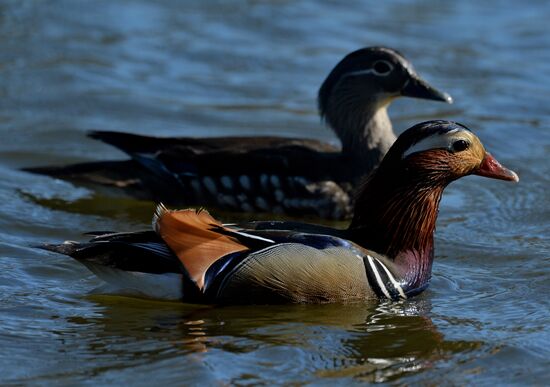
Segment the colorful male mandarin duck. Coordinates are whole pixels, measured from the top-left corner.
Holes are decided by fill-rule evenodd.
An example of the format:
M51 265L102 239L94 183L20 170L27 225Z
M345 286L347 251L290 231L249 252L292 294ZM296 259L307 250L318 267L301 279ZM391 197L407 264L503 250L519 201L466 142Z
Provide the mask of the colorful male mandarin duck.
M353 219L348 229L343 230L296 222L254 222L238 225L222 224L205 211L197 210L170 211L160 204L153 219L153 231L121 233L96 233L89 243L68 242L58 245L43 245L45 249L68 255L83 263L92 271L107 281L149 296L176 299L197 303L308 303L349 302L380 298L395 300L405 299L421 292L428 286L434 255L433 237L439 204L444 188L452 181L471 174L517 182L519 176L502 166L486 151L478 138L463 125L446 121L429 121L417 125L404 132L392 146L380 165L369 177L360 190Z
M49 175L79 183L113 187L137 198L154 200L176 205L193 206L202 205L235 212L260 212L283 213L295 216L309 215L332 219L342 219L351 217L352 192L361 178L378 164L396 138L386 109L394 99L403 96L450 102L452 97L433 88L420 78L411 65L399 52L388 48L370 47L355 51L343 58L330 73L319 90L318 103L321 116L332 128L342 143L342 149L316 140L272 137L163 138L112 132L92 132L89 136L115 146L128 154L132 160L96 162L60 167L42 167L25 169L31 172Z

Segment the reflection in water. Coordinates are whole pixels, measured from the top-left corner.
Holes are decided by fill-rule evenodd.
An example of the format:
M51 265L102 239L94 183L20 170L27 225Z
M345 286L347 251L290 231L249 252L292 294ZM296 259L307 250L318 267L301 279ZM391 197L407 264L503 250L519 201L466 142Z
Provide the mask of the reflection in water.
M59 197L41 197L32 193L20 191L21 197L34 203L53 210L64 211L71 213L115 217L142 223L143 220L151 217L156 204L148 201L141 201L118 197L109 197L107 198L97 194L93 194L89 196L81 197L71 200Z
M33 193L20 191L21 197L41 206L54 210L63 211L71 213L106 216L121 218L125 220L143 223L143 219L151 219L155 209L156 203L148 201L141 201L125 197L102 196L101 194L95 193L90 196L80 197L72 200L68 200L60 197L42 197ZM254 221L267 220L295 220L305 222L311 222L343 228L347 227L348 222L323 219L315 217L294 217L284 214L256 213L258 214L227 212L221 211L214 208L209 208L208 211L215 218L220 219L226 222L234 222L256 220Z
M100 316L92 318L71 317L67 320L72 324L71 332L64 332L65 340L70 341L73 336L86 338L82 356L89 357L100 363L107 359L110 367L117 367L123 364L137 366L161 359L171 363L175 373L192 369L213 372L222 380L235 382L250 378L259 380L266 377L265 370L269 368L286 368L291 363L294 370L289 380L312 380L316 377L339 378L357 378L361 380L381 382L395 380L407 374L420 372L453 355L480 347L483 342L446 341L427 315L431 309L429 301L421 299L397 304L345 305L243 306L218 307L185 305L108 296L91 296L101 310ZM186 362L180 361L186 353Z

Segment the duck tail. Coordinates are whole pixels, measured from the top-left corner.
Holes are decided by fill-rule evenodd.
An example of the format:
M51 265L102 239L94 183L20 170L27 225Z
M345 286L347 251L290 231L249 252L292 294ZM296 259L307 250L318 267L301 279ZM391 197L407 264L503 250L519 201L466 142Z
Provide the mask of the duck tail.
M61 244L53 244L45 243L33 246L33 247L65 255L69 256L74 257L76 253L82 246L82 244L74 241L66 241Z
M115 147L130 155L137 153L153 153L168 146L173 145L173 139L139 135L135 134L121 132L107 131L91 131L86 134L87 136L93 139L98 140Z

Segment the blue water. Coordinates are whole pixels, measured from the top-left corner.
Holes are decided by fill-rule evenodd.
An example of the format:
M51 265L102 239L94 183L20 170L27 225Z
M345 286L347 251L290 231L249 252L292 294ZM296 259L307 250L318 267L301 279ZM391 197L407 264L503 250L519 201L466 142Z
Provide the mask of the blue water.
M366 382L405 385L545 385L550 378L549 238L550 126L550 3L546 1L397 1L372 2L262 1L5 1L0 6L0 384L127 384L176 383L180 385L211 384L361 384ZM119 151L84 137L89 129L114 130L169 136L197 136L270 134L336 140L317 118L315 96L320 83L339 59L348 52L367 45L385 45L402 51L426 80L455 97L453 106L404 98L391 105L390 114L398 132L421 120L440 118L462 121L477 133L491 153L521 176L518 186L471 176L449 186L443 201L436 236L436 258L431 288L416 299L395 304L253 307L202 307L97 294L102 283L77 262L29 247L39 242L81 238L82 232L101 229L131 230L148 227L154 204L125 198L112 198L71 184L18 171L20 167L125 157Z

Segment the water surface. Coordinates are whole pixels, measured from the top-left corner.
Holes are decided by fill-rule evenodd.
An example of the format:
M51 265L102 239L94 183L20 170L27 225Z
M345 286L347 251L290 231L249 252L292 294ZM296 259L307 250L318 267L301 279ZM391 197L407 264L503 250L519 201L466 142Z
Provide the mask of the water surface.
M383 2L253 1L216 2L146 1L10 1L0 2L0 292L0 382L14 384L147 384L154 383L200 384L360 384L365 382L397 384L504 385L545 384L550 377L549 238L550 64L550 2L468 1L457 2L388 0ZM39 242L81 238L83 232L102 229L130 230L148 227L154 204L125 198L112 198L67 183L18 171L19 167L125 157L119 151L84 137L89 129L130 131L145 134L195 136L270 134L317 138L334 143L334 135L320 124L315 105L316 90L333 65L346 53L365 45L386 45L402 51L430 83L453 94L455 105L401 99L389 111L398 133L418 121L435 118L456 119L474 129L491 152L504 164L516 170L522 179L518 186L471 176L451 185L444 198L438 223L435 267L431 287L416 299L394 304L302 306L205 307L96 294L101 282L75 261L29 247Z

